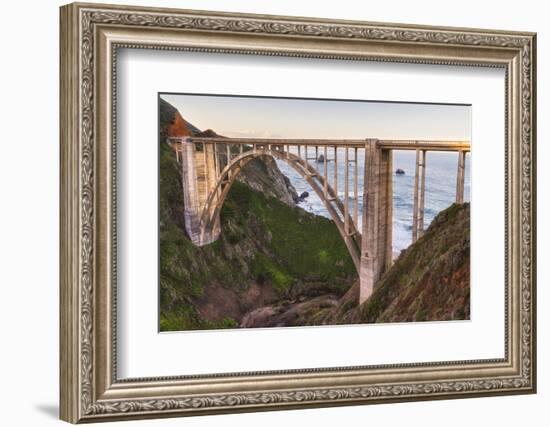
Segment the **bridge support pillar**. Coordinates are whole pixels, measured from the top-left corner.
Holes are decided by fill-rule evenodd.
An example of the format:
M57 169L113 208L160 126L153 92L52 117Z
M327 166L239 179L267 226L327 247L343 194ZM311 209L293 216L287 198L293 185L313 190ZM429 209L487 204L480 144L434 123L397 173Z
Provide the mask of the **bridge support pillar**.
M217 225L212 230L208 230L203 227L201 223L201 216L206 199L216 181L214 174L214 151L210 144L204 144L202 153L197 151L195 144L184 138L182 142L181 160L182 174L182 185L184 197L184 221L186 231L191 241L197 246L202 246L211 243L219 238L220 232L219 221L215 221Z
M377 140L367 140L366 146L363 199L362 232L360 268L360 287L359 304L363 303L372 293L379 278L391 266L392 258L392 217L393 213L392 178L392 151L377 147Z
M456 203L460 204L464 203L464 195L465 173L465 161L466 151L459 151L458 156L457 178L456 191Z

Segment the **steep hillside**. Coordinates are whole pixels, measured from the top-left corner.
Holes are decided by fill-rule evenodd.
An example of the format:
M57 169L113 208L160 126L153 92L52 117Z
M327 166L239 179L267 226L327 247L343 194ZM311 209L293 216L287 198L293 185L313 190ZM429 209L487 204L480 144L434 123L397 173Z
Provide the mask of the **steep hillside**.
M466 203L462 205L455 204L438 214L422 237L401 254L392 267L381 279L371 297L361 306L357 308L358 283L355 284L333 309L327 311L321 323L365 323L388 322L423 321L470 319L470 204Z
M395 264L382 279L372 296L361 309L361 322L389 322L470 319L470 204L466 203L462 205L453 205L439 214L419 241L403 253Z
M308 213L294 205L295 192L272 159L259 159L247 165L241 182L236 182L229 193L221 213L222 237L215 243L199 248L191 244L184 231L183 216L184 207L180 172L172 148L164 142L167 136L181 136L177 132L195 135L200 131L184 120L170 104L161 100L160 109L160 325L161 331L229 327L238 326L245 315L256 308L293 297L309 298L328 293L339 296L346 292L356 278L355 269L339 233L331 221Z

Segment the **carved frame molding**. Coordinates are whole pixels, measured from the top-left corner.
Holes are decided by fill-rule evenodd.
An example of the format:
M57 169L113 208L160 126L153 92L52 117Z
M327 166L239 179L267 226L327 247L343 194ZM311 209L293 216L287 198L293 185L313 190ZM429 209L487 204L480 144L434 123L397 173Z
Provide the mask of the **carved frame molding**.
M535 392L536 379L535 302L535 197L535 34L329 20L86 4L73 4L61 7L61 300L61 419L74 422L320 406ZM116 286L104 284L106 276L116 279L116 233L113 228L116 223L116 187L111 179L117 166L113 143L116 127L116 49L122 47L287 56L501 67L507 71L507 186L506 239L507 253L506 358L496 360L267 372L172 378L150 378L122 381L116 379ZM174 41L181 36L193 37L191 42L181 43ZM207 392L193 389L197 384L210 387ZM259 385L266 377L271 380L268 385ZM299 386L284 386L289 379ZM157 41L140 41L155 35ZM165 34L171 42L158 41Z

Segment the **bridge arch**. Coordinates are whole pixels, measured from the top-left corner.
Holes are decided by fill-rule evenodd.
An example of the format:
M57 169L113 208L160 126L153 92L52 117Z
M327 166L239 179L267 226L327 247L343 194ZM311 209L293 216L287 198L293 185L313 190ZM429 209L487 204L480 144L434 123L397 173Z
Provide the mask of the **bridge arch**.
M208 197L200 215L201 238L202 238L220 227L220 213L226 198L235 180L248 163L257 158L268 157L284 161L294 169L310 186L323 202L344 241L359 274L360 268L361 242L361 235L358 231L349 213L347 213L349 226L346 232L345 221L346 214L344 205L338 197L336 192L323 175L306 160L304 160L292 153L283 151L275 147L255 149L241 153L235 157L222 169L216 183Z

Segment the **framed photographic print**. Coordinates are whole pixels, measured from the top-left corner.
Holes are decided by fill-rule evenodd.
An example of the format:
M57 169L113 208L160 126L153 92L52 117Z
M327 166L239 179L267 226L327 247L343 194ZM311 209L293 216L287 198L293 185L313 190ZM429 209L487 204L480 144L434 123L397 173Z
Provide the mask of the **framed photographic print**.
M512 32L87 4L70 4L61 9L61 418L70 422L98 421L526 393L536 391L535 288L535 153L535 34Z

